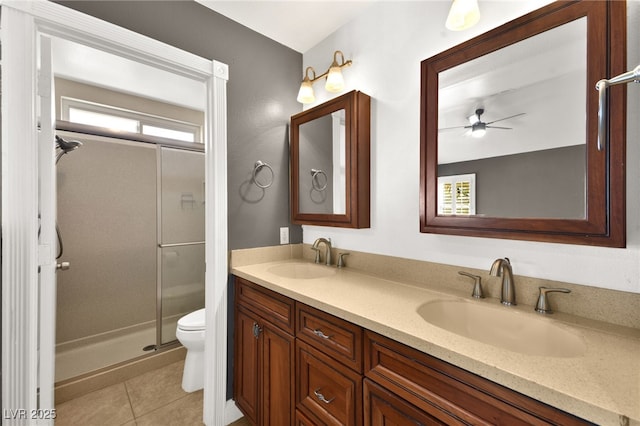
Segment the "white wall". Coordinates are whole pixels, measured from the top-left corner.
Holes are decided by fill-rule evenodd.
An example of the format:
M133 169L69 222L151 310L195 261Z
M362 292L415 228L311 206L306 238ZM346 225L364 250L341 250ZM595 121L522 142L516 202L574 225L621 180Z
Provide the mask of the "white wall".
M312 66L321 72L330 64L334 50L342 50L346 58L353 60L353 66L344 70L346 90L361 90L372 97L371 195L372 199L371 229L352 230L310 226L304 226L304 243L312 243L318 236L331 237L335 247L489 270L493 259L505 256L511 258L515 274L640 293L640 170L638 166L640 130L640 85L628 85L627 186L627 249L618 249L419 233L419 159L420 129L419 120L420 62L444 50L498 26L550 2L546 0L510 1L484 1L480 3L482 18L477 26L462 32L447 32L444 25L450 2L441 1L376 2L359 17L304 54L303 67ZM640 0L628 0L628 69L640 63L640 53L637 41L640 37ZM330 98L318 82L314 87L318 104Z

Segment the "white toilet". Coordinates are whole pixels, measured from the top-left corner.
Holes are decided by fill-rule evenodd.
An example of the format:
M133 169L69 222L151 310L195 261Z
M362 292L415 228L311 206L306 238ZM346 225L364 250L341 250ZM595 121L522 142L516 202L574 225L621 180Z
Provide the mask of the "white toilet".
M178 320L176 332L176 337L187 350L183 374L182 385L183 390L187 392L193 392L204 388L204 358L205 336L205 309L200 309L184 316Z

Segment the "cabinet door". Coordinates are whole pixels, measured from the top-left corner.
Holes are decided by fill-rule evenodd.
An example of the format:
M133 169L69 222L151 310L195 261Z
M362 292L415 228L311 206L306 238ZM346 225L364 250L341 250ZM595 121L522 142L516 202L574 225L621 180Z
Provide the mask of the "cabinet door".
M237 306L235 313L235 334L234 397L235 402L245 415L253 424L257 424L259 412L259 377L258 373L259 369L259 340L255 334L259 319L256 315L249 311Z
M271 425L291 425L294 417L294 358L295 354L294 337L267 323L263 323L261 337L261 377L262 405L261 424L266 426Z
M366 378L364 381L364 426L403 426L416 425L416 426L447 425L446 424L402 400ZM459 424L453 418L449 424Z

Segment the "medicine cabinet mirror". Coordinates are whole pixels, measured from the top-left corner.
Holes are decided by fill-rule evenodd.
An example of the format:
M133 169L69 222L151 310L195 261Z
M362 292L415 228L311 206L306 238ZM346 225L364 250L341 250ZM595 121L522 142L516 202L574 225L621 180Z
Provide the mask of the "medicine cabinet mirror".
M353 91L333 99L291 117L291 214L293 223L352 228L369 228L370 217L370 97L360 91Z
M625 246L625 181L626 89L622 85L609 93L608 141L602 152L597 147L598 92L594 89L597 81L626 71L626 2L558 1L423 61L421 65L421 232L620 247Z

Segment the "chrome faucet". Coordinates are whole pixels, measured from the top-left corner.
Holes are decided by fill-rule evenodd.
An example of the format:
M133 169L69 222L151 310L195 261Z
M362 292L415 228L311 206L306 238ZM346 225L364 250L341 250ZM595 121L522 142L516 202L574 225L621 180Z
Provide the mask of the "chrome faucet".
M490 276L502 276L501 303L508 306L516 305L516 299L514 281L511 265L509 259L505 257L504 259L498 259L493 262L490 271Z
M313 244L312 249L317 251L317 254L315 259L315 263L320 263L319 248L320 247L318 247L320 243L324 243L325 245L325 261L326 265L331 265L331 243L328 239L324 238L317 238Z

